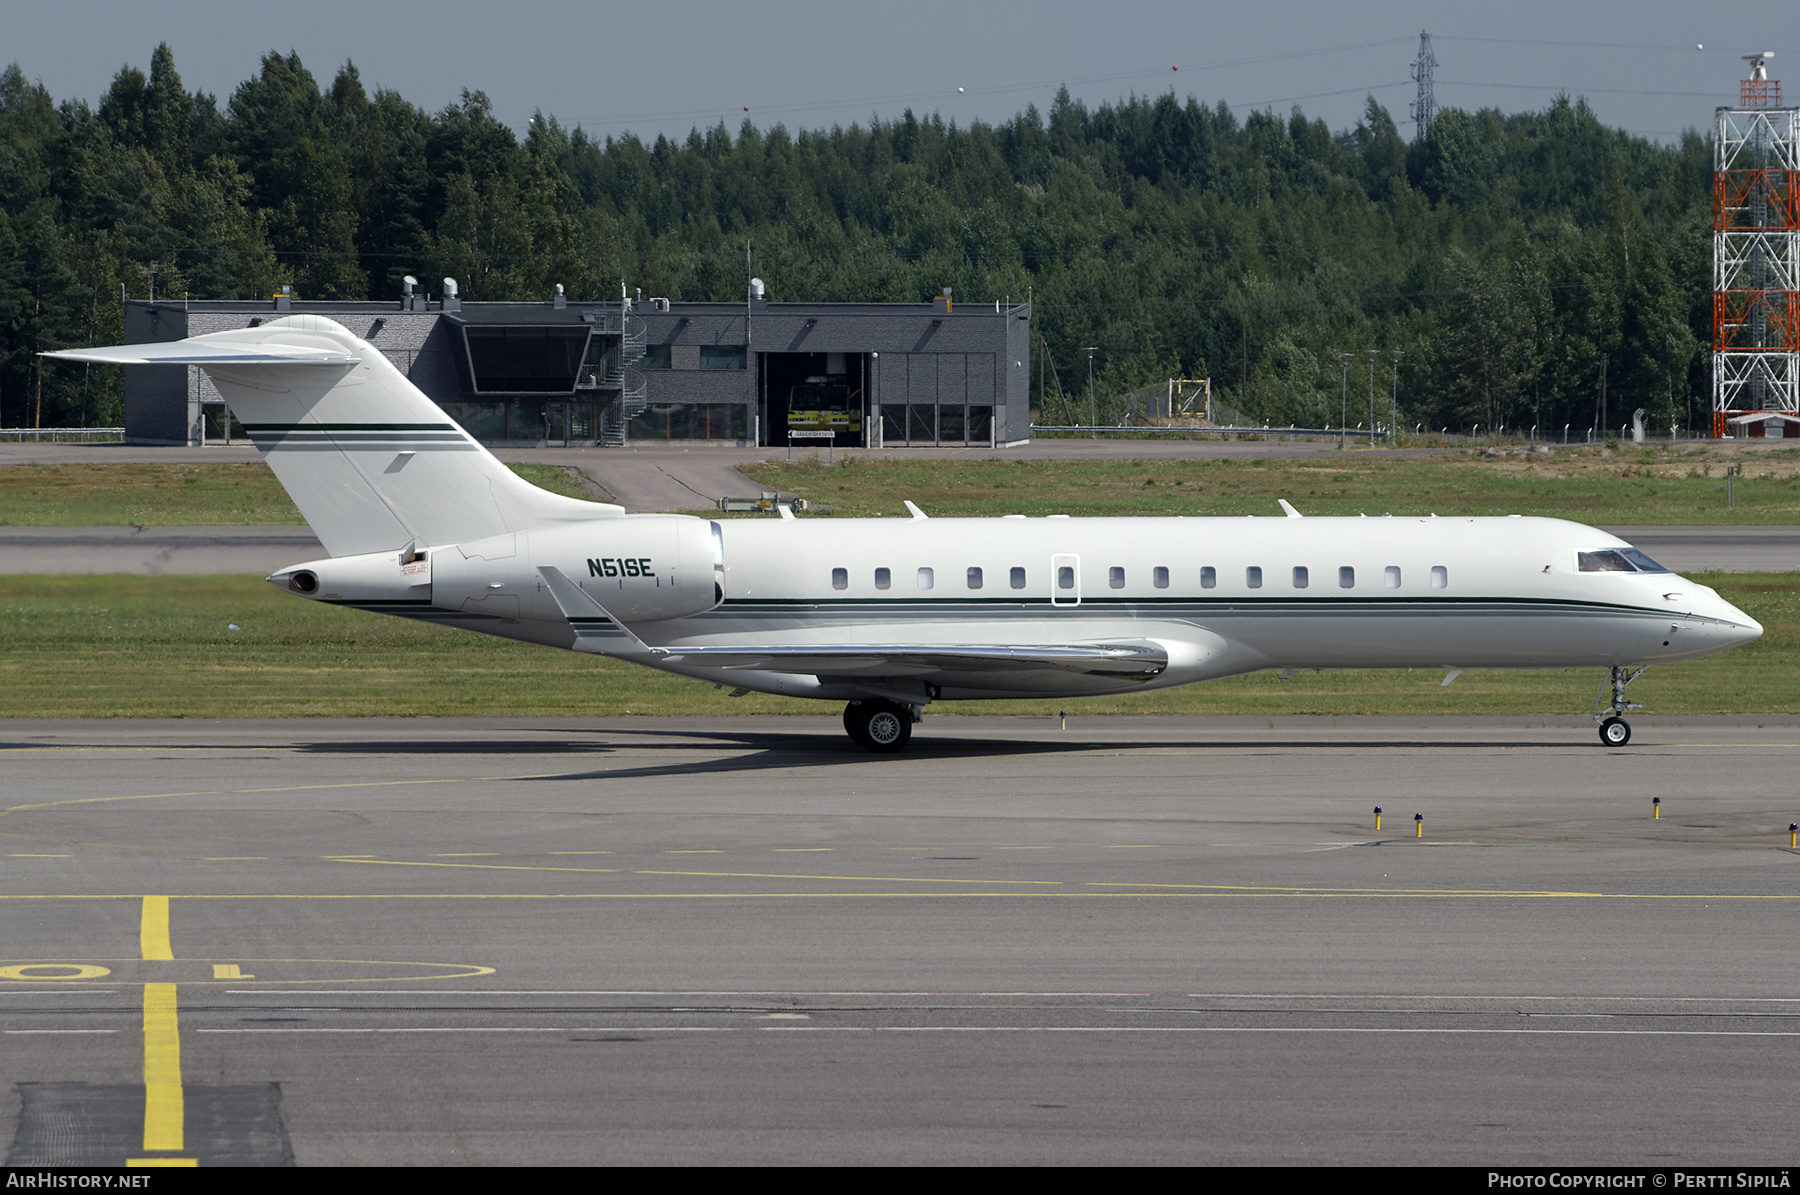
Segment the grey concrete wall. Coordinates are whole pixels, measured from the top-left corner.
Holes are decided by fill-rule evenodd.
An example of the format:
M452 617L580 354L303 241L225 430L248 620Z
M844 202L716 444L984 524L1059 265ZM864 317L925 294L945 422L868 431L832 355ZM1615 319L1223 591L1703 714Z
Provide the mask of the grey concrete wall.
M186 366L125 366L125 422L127 443L182 445L191 443L186 397ZM124 308L124 330L126 343L150 343L183 340L187 335L187 314L180 305L129 301Z
M735 370L701 370L694 368L645 371L647 401L653 403L751 403L755 401L753 369Z

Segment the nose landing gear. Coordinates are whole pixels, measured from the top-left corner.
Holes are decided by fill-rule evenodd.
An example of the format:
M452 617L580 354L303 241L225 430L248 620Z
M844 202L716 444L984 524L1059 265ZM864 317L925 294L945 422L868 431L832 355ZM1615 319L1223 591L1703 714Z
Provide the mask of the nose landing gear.
M901 751L910 739L912 725L918 718L913 707L882 699L848 703L843 714L844 727L851 738L873 753L892 754Z
M1626 686L1643 674L1648 665L1630 669L1619 666L1612 666L1597 695L1594 715L1602 744L1611 747L1622 747L1630 742L1631 728L1622 715L1627 711L1642 709L1642 704L1625 702L1623 694ZM1610 703L1603 708L1609 685L1612 692Z

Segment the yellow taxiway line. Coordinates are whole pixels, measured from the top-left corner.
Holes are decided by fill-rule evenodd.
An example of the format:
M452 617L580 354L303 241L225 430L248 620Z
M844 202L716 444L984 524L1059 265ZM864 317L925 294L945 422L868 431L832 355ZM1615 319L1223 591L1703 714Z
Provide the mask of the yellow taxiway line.
M176 1154L185 1149L185 1105L181 1073L177 986L172 983L148 983L144 985L143 1008L145 1106L142 1149ZM170 899L168 895L147 895L142 898L140 926L141 955L144 960L173 960L169 925ZM127 1159L128 1166L196 1166L198 1159L165 1156Z

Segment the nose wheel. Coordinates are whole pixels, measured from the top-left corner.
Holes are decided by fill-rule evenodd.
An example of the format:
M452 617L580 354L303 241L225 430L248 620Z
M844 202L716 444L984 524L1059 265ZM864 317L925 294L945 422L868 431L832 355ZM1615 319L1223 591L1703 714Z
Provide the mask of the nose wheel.
M892 754L901 751L909 742L915 714L911 707L885 700L878 699L850 703L843 713L844 726L851 738L873 754Z
M1607 747L1622 747L1629 743L1632 729L1622 715L1627 711L1642 709L1642 704L1625 702L1624 695L1625 687L1642 674L1647 666L1630 669L1614 665L1609 670L1607 679L1603 681L1596 699L1594 716L1597 723L1600 741ZM1612 699L1607 704L1608 688Z

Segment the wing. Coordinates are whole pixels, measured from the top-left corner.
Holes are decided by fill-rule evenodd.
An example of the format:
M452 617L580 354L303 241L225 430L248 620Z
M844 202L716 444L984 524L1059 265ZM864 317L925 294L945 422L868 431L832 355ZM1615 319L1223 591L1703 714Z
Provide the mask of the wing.
M537 569L576 636L575 649L609 655L651 655L656 661L714 668L812 675L822 678L909 677L929 680L941 684L1045 669L1118 679L1148 680L1162 673L1169 664L1166 648L1152 641L1028 645L975 643L783 645L742 644L652 647L552 566Z
M1048 645L952 644L888 644L779 646L727 645L665 649L662 657L671 661L723 668L815 675L821 678L883 676L910 676L944 681L1023 671L1057 670L1118 679L1151 679L1165 670L1169 660L1162 646L1145 640L1116 643Z

